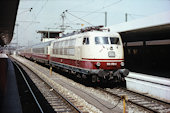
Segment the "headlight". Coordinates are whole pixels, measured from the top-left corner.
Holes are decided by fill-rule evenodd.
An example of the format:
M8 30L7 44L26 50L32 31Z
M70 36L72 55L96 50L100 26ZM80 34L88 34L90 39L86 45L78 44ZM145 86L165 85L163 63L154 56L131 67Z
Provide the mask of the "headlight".
M99 61L98 63L97 61L96 66L100 67L100 65L101 65Z
M125 65L124 62L121 62L121 66L124 66Z

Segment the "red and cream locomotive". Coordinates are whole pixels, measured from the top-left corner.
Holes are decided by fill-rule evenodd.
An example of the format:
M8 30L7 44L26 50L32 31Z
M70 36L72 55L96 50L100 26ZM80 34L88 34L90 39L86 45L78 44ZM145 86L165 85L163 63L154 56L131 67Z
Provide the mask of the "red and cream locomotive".
M120 35L117 33L113 33L106 31L104 31L99 28L94 27L90 27L77 33L75 32L71 34L69 34L61 38L53 40L54 41L47 42L33 46L31 47L29 52L23 51L25 50L20 51L21 55L26 57L29 56L29 58L38 61L45 63L46 63L52 66L75 74L80 77L85 78L87 78L93 82L111 81L115 83L123 81L125 76L127 76L128 72L128 70L123 68L124 66L124 54L122 41Z

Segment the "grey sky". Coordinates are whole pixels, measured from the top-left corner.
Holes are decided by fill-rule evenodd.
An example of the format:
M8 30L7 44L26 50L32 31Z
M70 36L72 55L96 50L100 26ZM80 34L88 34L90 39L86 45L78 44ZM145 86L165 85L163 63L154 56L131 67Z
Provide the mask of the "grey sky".
M15 32L12 43L16 43L16 38L18 37L19 44L21 45L25 45L25 46L34 44L39 42L40 40L40 35L37 34L36 31L41 30L47 30L47 28L59 28L57 29L49 29L54 31L55 30L59 31L60 26L62 22L61 15L63 11L68 10L68 12L72 14L72 15L65 13L66 17L65 20L66 26L69 26L68 29L75 29L82 28L81 24L84 24L83 28L90 25L87 23L91 23L93 25L104 25L105 19L104 11L105 12L107 12L107 26L112 26L112 25L121 23L125 22L125 13L128 13L128 21L132 21L136 19L142 18L156 14L168 11L170 11L170 0L20 0L20 1L17 18L16 22L19 26L15 26ZM83 21L74 17L75 16L76 16L84 20L86 21ZM69 30L66 31L69 32Z

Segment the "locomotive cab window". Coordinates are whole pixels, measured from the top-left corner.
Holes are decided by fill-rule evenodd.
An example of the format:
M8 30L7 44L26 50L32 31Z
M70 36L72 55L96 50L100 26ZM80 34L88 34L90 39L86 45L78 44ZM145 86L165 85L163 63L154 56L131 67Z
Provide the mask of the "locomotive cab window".
M109 44L108 37L95 37L95 44Z
M88 45L89 43L89 38L83 38L83 45Z
M110 40L111 44L118 44L119 46L120 43L119 38L115 37L110 37Z

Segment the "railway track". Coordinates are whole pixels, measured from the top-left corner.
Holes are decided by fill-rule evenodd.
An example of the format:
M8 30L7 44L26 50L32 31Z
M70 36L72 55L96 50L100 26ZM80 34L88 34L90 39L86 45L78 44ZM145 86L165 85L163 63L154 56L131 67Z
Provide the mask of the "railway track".
M128 99L127 104L129 109L127 110L132 110L134 107L133 106L136 106L135 109L138 108L142 108L143 111L151 112L158 113L156 112L162 113L166 113L170 111L170 105L168 103L162 102L158 100L156 100L152 98L145 96L144 95L132 92L123 88L118 88L108 89L110 88L103 89L99 88L98 90L100 90L102 92L109 94L111 96L113 95L119 98L120 98L125 95ZM48 75L48 78L49 77L53 79L53 80L56 79L58 80L60 78L55 78L54 76L50 75L47 74L49 74L49 71L45 70L46 69L40 68L40 69L36 67L36 70L41 70L42 73L44 73ZM55 106L55 103L52 102L56 100L52 99L53 95L55 95L56 94L52 94L52 96L48 96L48 94L46 99L50 101L52 100L51 104L53 105L54 104ZM67 99L72 101L73 104L75 100L71 97L67 96ZM53 90L50 86L47 91L50 92L48 91L52 92ZM40 82L40 83L38 82L37 81L35 82L40 84L42 83L43 84L46 82ZM80 103L78 107L76 104L77 107L81 109L82 107L81 105L80 107ZM33 65L35 64L31 63L29 64ZM114 108L112 107L111 107L112 110ZM66 83L68 82L64 83L64 84L68 84ZM108 108L109 109L111 108L110 107ZM85 91L84 93L86 93ZM132 106L130 106L131 104Z
M21 68L22 68L28 73L29 71L29 76L35 84L40 91L51 106L54 110L55 112L70 113L68 112L75 113L82 113L82 111L80 109L83 107L81 106L74 106L73 102L75 102L73 101L75 100L70 97L69 96L65 97L55 90L40 78L33 72L25 66L12 58L11 59L20 71L21 71L23 77L24 75L25 77L24 73L23 73ZM36 102L39 107L39 108L41 112L42 113L44 113L39 103L36 98L36 97L33 93L33 91L31 91ZM29 85L27 81L28 87ZM31 89L31 88L32 87L28 88Z
M115 96L119 98L122 98L122 96L125 96L127 100L125 101L128 103L134 104L135 105L141 107L150 112L157 113L169 113L170 111L170 104L156 99L140 94L130 91L124 88L112 88L114 89L106 88L107 89L96 88L102 91L107 93L108 94Z
M31 109L30 112L33 112L44 113L44 111L38 100L34 91L33 91L31 83L29 82L26 76L21 69L17 63L12 61L16 68L17 72L16 71L17 75L16 77L19 78L19 76L21 81L22 78L23 83L22 81L22 86L26 85L24 86L28 87L24 89L23 87L19 90L24 90L22 91L27 92L23 94L28 96L24 97L29 99L29 102L27 101L28 104L27 105L29 104L31 106L29 107L28 106L26 107L31 108L35 109L32 111ZM25 109L28 109L24 107L26 106L26 105L23 104L25 103L20 102L22 103L22 109L23 113L27 113ZM22 102L22 94L20 94L20 99ZM18 81L19 83L19 80L17 80ZM30 98L32 97L33 99ZM28 100L26 99L25 99L24 100Z

